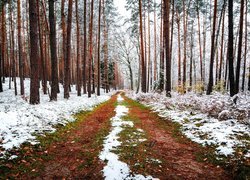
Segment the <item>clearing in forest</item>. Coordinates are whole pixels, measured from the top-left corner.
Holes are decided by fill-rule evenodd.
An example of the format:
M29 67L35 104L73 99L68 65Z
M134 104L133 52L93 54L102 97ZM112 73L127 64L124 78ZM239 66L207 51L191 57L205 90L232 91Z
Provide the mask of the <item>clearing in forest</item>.
M12 153L18 153L19 158L9 161L1 162L0 171L0 179L12 178L25 179L50 179L54 178L67 179L184 179L230 179L229 174L220 167L206 162L198 161L198 156L201 156L205 149L185 138L178 130L177 125L169 121L164 121L155 113L148 108L135 101L129 99L122 94L116 94L108 101L100 105L90 112L82 112L76 115L77 121L64 127L58 127L58 130L52 134L47 134L43 137L38 137L41 143L37 145L24 144L21 148Z

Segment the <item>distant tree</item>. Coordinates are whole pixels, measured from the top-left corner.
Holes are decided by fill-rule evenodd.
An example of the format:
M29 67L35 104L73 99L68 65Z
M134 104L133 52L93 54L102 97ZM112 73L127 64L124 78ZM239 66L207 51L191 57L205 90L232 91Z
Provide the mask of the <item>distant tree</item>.
M29 0L29 13L30 21L29 19L30 31L30 66L31 70L30 79L31 79L30 84L30 104L38 104L40 103L39 88L39 73L37 73L37 71L39 68L38 62L39 60L39 56L38 51L39 53L38 40L38 24L37 7L36 2L33 0Z
M121 60L121 64L125 65L128 70L128 74L130 82L130 89L133 90L134 88L134 82L133 80L134 78L132 66L132 61L133 63L134 58L132 54L133 49L135 49L135 47L133 43L129 42L127 37L125 37L125 33L121 32L122 33L118 33L116 37L116 41L119 49L119 59Z

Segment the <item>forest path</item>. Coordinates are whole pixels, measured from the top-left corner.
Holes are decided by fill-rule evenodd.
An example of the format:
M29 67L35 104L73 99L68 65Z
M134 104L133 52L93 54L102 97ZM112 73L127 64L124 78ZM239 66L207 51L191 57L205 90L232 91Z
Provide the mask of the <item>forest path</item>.
M57 132L40 138L41 144L36 146L24 145L19 152L19 159L5 165L10 169L0 179L13 178L24 179L104 179L103 174L109 179L126 179L123 177L130 177L127 179L150 179L154 178L165 179L231 179L228 175L221 167L217 167L207 162L197 162L197 156L205 152L203 148L185 138L178 130L178 126L170 121L163 120L155 113L148 108L120 94L116 94L108 101L100 105L91 112L82 112L76 115L78 120L74 123L70 124L65 127L59 128Z

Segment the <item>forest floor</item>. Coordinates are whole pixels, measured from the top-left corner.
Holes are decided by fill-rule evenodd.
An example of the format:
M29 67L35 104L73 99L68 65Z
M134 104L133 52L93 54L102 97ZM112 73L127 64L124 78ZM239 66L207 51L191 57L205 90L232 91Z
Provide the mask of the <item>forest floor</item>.
M218 164L210 153L211 149L207 147L203 147L186 138L181 132L178 124L161 118L147 107L133 100L126 97L122 93L118 93L106 102L98 106L92 111L84 111L75 115L77 120L65 126L57 127L57 131L38 137L40 144L32 145L28 143L23 144L19 150L12 150L11 154L17 154L18 158L11 160L0 160L0 179L105 179L146 179L232 179L235 175L232 169L225 169L222 164Z

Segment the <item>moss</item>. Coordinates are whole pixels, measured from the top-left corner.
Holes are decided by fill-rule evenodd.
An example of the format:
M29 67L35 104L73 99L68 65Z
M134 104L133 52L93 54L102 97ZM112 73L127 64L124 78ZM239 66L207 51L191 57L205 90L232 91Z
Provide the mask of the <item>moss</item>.
M196 127L200 127L204 125L204 123L196 123L195 125Z
M185 124L190 123L190 120L188 118L184 118L183 121Z

